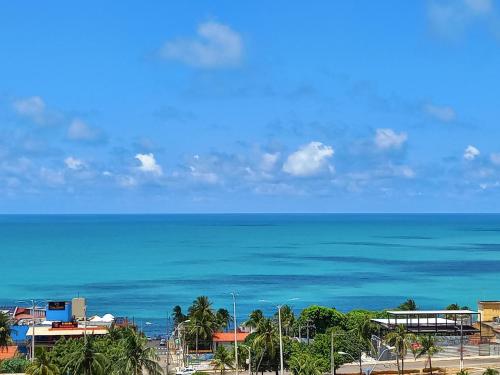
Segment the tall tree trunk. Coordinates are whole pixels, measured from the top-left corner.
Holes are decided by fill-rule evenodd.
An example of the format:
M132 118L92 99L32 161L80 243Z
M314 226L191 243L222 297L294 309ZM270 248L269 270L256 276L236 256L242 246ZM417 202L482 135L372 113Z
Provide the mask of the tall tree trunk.
M433 375L433 371L432 367L431 356L429 355L428 357L430 369L430 375Z
M362 375L363 375L362 368L362 358L360 353L359 362L359 374Z
M198 355L198 331L196 331L196 350L195 348L196 352L197 357Z
M401 375L404 375L404 356L402 356L401 359Z
M400 369L400 365L399 354L396 354L397 365L398 373L400 375L401 375Z

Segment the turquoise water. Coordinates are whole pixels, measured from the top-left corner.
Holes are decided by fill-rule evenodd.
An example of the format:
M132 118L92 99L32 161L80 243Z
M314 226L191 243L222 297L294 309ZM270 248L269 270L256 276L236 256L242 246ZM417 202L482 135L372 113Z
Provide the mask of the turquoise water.
M354 308L386 308L395 306L410 296L423 308L441 308L453 302L474 307L479 299L500 299L500 215L157 215L57 216L0 216L0 304L11 304L22 298L65 299L78 295L87 297L90 313L125 315L160 325L175 304L186 306L198 295L208 295L214 302L215 307L231 307L231 291L238 292L238 309L243 313L258 307L269 311L273 304L288 302L296 309L312 303L334 306L342 310Z

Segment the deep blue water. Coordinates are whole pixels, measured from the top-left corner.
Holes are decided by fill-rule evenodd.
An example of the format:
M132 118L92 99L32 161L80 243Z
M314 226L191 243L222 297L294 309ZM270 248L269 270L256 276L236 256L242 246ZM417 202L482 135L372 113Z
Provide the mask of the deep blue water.
M323 304L345 310L356 308L379 309L393 307L411 296L423 308L441 308L453 302L474 307L479 299L500 299L500 215L303 215L264 214L260 215L110 215L0 216L0 304L11 304L22 298L65 299L78 295L87 297L90 313L125 315L136 318L137 322L152 321L158 328L176 304L187 306L197 295L208 295L214 302L214 307L231 308L231 291L238 292L238 310L243 314L256 307L270 311L273 304L289 302L297 310L309 304Z

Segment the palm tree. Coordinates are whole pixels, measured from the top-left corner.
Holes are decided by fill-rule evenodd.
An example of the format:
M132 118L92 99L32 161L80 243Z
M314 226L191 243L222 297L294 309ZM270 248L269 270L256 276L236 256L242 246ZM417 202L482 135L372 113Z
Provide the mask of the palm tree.
M413 299L409 299L397 307L401 310L409 311L416 310L417 310L417 306L414 300Z
M246 326L255 329L264 318L263 312L259 309L255 309L257 310L252 311L250 315L249 314L249 319L243 324Z
M290 330L292 327L295 321L295 317L294 313L292 309L289 305L285 305L281 306L281 322L282 328L287 336L288 335L289 335ZM278 313L275 313L275 317L277 320L278 316Z
M415 335L407 331L404 325L398 325L395 330L391 332L386 336L386 340L389 345L394 347L397 357L398 374L404 374L404 358L411 346L415 341ZM399 365L401 360L401 366Z
M353 344L354 350L357 354L359 363L359 371L362 375L362 355L363 351L371 352L375 351L371 340L373 329L373 325L369 319L364 320L359 322L354 329L351 330L351 336L354 340Z
M216 327L216 321L214 313L211 307L212 305L207 296L201 296L194 300L192 305L189 309L189 316L190 320L188 328L190 334L195 336L195 340L196 352L198 352L198 343L200 337L206 340L211 338Z
M217 310L215 318L216 318L216 323L218 331L219 330L225 330L229 325L229 324L232 320L232 318L228 310L223 308L219 308L221 309Z
M26 369L26 375L59 375L60 371L57 365L51 361L52 359L48 351L44 349L37 351L37 354L34 360Z
M108 362L106 356L95 349L93 343L95 339L91 336L83 339L83 342L78 345L77 349L69 354L67 360L67 364L63 372L66 373L70 372L73 375L105 375L108 366Z
M225 374L224 373L227 368L233 369L233 365L234 359L231 351L229 351L226 347L221 345L217 349L214 355L214 359L212 361L212 365L215 371L219 370L221 374Z
M426 354L429 365L430 369L430 374L432 375L433 373L431 360L433 355L440 351L441 349L436 343L435 337L429 335L421 336L419 341L420 347L417 352L416 359ZM489 375L499 375L497 374L486 374Z
M290 358L289 365L291 371L293 375L322 375L320 360L319 358L315 357L308 353L299 353Z
M186 315L183 314L182 309L179 305L176 305L173 309L172 316L175 326L178 326L179 324L187 319Z
M163 371L158 362L159 358L155 348L151 347L147 347L147 340L143 335L129 329L124 339L123 351L122 356L118 362L124 374L137 375L145 374L144 369L148 375L162 375Z
M495 369L491 368L487 368L483 373L482 375L499 375L499 371Z
M263 318L259 323L256 330L255 334L255 338L253 341L253 349L261 354L256 370L257 374L263 358L266 353L272 358L276 357L277 348L279 345L278 332L277 328L271 319Z
M8 315L2 312L0 312L0 351L8 347L11 342L11 335L12 331L11 328L11 323L10 319Z

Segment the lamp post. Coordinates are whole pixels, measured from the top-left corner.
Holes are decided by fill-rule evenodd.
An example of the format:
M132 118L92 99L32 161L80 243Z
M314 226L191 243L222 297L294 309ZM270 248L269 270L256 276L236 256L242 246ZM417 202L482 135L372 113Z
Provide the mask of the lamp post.
M238 375L238 360L237 339L237 328L236 307L236 295L233 291L231 294L233 299L233 311L234 331L234 342L235 362L235 374Z
M252 374L251 365L251 347L246 345L239 345L242 347L248 350L248 362L249 366L248 371L248 375L250 375Z
M188 319L178 324L177 328L175 329L177 330L180 332L181 332L180 339L181 348L182 356L182 364L184 368L185 366L185 360L184 341L184 337L183 339L184 334L183 330L181 331L181 328L183 328L183 325L190 322L190 320Z
M19 301L17 302L20 303L29 304L32 312L31 329L32 327L31 346L30 361L34 362L35 356L35 312L38 303L43 303L46 301L32 299L31 300Z
M281 305L279 305L277 306L278 310L279 332L280 350L280 375L284 375L284 368L283 349L282 333L281 322Z

